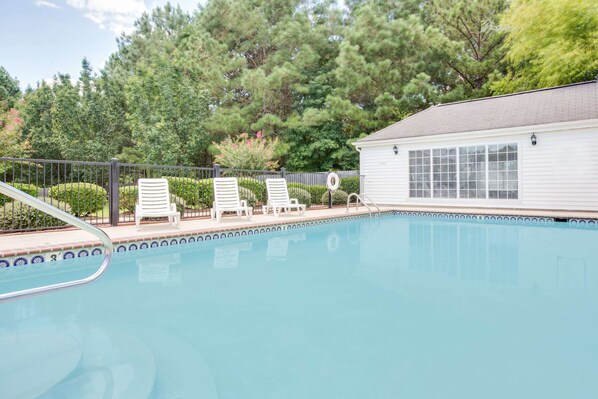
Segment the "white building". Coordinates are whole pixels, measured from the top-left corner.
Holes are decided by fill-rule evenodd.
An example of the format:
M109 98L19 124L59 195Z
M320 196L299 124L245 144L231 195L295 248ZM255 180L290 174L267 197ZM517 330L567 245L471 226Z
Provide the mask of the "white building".
M598 211L598 80L582 83L500 96L433 106L353 143L360 152L360 171L364 178L363 191L377 204L415 205L574 210L587 210Z

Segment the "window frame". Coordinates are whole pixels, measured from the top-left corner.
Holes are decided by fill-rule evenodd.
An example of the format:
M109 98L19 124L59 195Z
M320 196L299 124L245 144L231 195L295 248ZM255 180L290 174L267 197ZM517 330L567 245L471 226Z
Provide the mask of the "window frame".
M522 158L521 153L522 146L518 140L509 140L507 141L496 141L477 143L465 143L453 145L439 145L411 148L407 152L407 199L410 201L421 202L428 199L452 202L456 200L475 201L506 202L510 204L521 202L522 195L521 172L521 162ZM489 146L506 146L504 147L515 146L517 174L516 179L517 186L516 191L518 195L514 198L509 198L508 193L506 198L490 198ZM484 166L483 170L485 180L484 197L461 197L461 173L460 169L461 165L461 148L476 147L484 146ZM455 149L456 163L456 197L434 196L434 150L443 150ZM411 152L421 152L429 150L429 173L430 191L429 196L415 197L411 197ZM514 172L507 168L506 173Z

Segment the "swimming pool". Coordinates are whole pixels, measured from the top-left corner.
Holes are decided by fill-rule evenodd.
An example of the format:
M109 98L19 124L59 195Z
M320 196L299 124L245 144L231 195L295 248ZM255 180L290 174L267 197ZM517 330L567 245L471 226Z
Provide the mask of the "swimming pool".
M560 223L550 226L478 221L449 220L410 216L385 216L376 218L331 223L308 228L116 254L108 274L91 285L0 305L0 396L10 398L122 397L131 398L583 398L595 397L598 386L598 229L577 229ZM83 276L99 266L99 257L0 269L0 292Z

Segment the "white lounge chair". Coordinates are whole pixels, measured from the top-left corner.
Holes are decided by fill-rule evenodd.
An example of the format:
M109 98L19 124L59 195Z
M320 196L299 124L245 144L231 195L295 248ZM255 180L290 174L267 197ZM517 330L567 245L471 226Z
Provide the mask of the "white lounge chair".
M170 202L170 194L167 180L162 178L143 178L138 180L138 202L135 207L135 222L137 227L140 228L141 219L145 217L167 217L170 223L175 222L177 229L180 225L180 213L176 209L176 204Z
M305 204L299 204L297 199L289 197L286 179L282 178L274 178L270 179L266 179L266 183L268 195L267 205L263 205L263 213L267 214L271 208L275 217L280 216L279 215L282 210L288 212L291 210L296 210L301 215L305 212L306 206Z
M252 216L252 212L253 208L248 205L246 200L240 200L238 186L237 178L232 177L232 178L213 178L214 190L214 198L213 207L211 210L211 215L212 219L216 218L219 223L223 213L224 212L236 212L238 217L240 217L244 211L248 220L250 220Z

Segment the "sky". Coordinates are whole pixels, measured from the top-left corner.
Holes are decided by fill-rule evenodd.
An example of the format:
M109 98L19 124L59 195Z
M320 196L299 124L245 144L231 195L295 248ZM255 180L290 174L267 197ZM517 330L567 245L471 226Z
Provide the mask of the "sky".
M17 78L23 90L29 85L35 87L37 82L43 80L50 81L57 72L70 74L75 79L81 71L81 61L86 56L95 72L101 70L111 54L117 50L116 39L123 32L131 32L134 22L145 11L166 4L168 0L0 0L0 65L7 69L10 75ZM192 12L197 8L198 0L170 0L171 4L179 4L184 11Z

